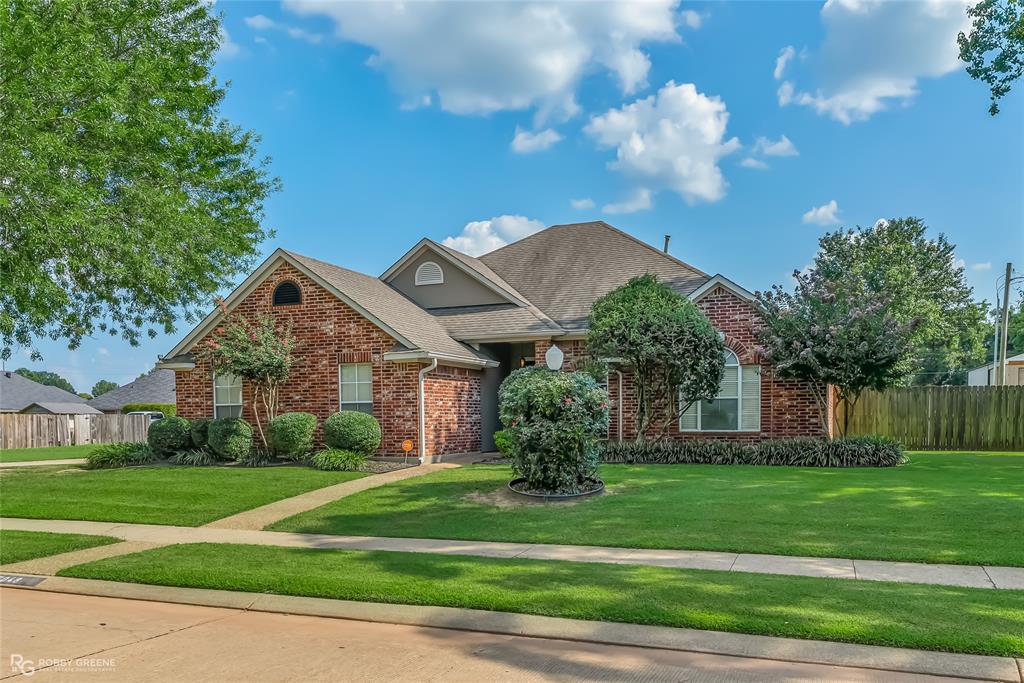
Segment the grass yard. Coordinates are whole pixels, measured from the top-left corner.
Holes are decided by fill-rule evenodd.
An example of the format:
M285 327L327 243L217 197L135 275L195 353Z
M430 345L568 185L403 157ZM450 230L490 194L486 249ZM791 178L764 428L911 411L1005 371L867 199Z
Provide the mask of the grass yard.
M85 458L97 445L79 445L77 446L62 446L42 448L0 449L0 463L19 462L58 459L70 459Z
M603 465L600 472L609 489L605 495L569 504L561 503L508 506L509 495L503 492L511 471L505 466L472 466L444 471L366 491L272 525L271 529L317 533L687 549L927 562L1024 566L1024 543L1020 542L1024 511L1024 454L958 454L914 453L910 464L895 468L838 469L693 465Z
M362 601L469 608L604 621L660 625L959 652L1014 656L1024 655L1024 591L993 590L584 563L442 556L423 554L280 548L263 546L194 544L171 546L63 569L59 575L150 584L320 597Z
M35 532L12 530L0 530L0 565L7 564L119 542L119 539L113 537L57 533Z
M0 514L7 517L108 521L196 526L305 492L365 476L357 472L330 472L301 467L246 468L242 467L146 467L92 471L79 467L54 467L0 469Z

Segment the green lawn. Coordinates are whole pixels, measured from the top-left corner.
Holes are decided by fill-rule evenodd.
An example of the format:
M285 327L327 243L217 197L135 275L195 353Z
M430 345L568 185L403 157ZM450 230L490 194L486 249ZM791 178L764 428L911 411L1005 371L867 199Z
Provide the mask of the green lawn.
M452 469L366 491L272 525L272 529L318 533L691 549L930 562L1024 566L1024 543L1019 542L1024 516L1024 455L914 453L910 464L895 468L839 469L694 465L602 466L600 472L608 487L607 494L575 503L500 507L479 498L502 491L511 474L506 466L474 466Z
M226 467L193 468L181 467L149 467L90 471L77 467L40 467L0 470L0 514L9 517L109 521L197 526L240 512L308 491L365 476L355 472L326 472L303 467L274 467L260 468Z
M80 445L78 446L62 446L43 448L0 449L0 463L34 461L40 460L85 458L97 445Z
M0 565L11 563L119 542L119 539L112 537L57 533L51 533L8 530L0 530Z
M423 554L280 548L263 546L195 544L171 546L63 569L60 576L390 603L447 606L616 622L638 623L927 649L1014 656L1024 655L1024 591L993 590L584 563L460 557Z

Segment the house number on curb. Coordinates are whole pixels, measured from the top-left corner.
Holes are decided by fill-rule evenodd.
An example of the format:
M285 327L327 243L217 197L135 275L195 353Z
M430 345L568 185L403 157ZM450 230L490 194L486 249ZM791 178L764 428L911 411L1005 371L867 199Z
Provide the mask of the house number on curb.
M8 574L0 574L0 585L36 586L45 580L45 577L24 576Z

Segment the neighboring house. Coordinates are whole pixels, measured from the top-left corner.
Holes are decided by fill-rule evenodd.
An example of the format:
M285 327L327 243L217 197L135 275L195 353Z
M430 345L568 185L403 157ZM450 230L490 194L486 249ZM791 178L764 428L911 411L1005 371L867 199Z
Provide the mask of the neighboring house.
M11 371L2 371L0 375L0 413L15 413L24 411L27 407L34 403L85 404L85 399L60 388L38 383Z
M120 413L125 405L134 404L175 404L175 371L157 369L141 377L130 383L107 392L87 401L89 405L105 413Z
M813 394L805 384L777 378L755 351L759 318L752 294L722 275L711 276L601 221L554 226L476 259L424 238L379 277L369 276L279 248L224 301L227 309L248 315L266 313L291 322L301 358L280 394L281 411L308 410L322 419L341 408L375 414L383 428L382 454L400 454L403 440L412 439L421 457L493 449L493 432L498 429L497 392L501 380L517 367L544 363L545 352L554 344L564 352L564 370L572 370L586 359L587 320L593 301L638 275L650 273L693 300L722 334L729 349L721 394L716 400L693 407L670 431L673 438L722 438L748 440L822 434ZM208 316L157 364L176 371L177 413L187 418L241 415L251 420L251 390L234 377L214 374L193 353L224 317L219 308ZM613 367L607 382L613 407L608 438L627 439L634 435L635 396L628 368Z
M968 386L994 386L997 380L997 372L998 364L994 362L968 371ZM1005 385L1012 386L1024 386L1024 353L1006 358L1005 375Z
M26 414L74 415L81 415L102 414L101 411L84 403L50 402L34 402L19 412Z

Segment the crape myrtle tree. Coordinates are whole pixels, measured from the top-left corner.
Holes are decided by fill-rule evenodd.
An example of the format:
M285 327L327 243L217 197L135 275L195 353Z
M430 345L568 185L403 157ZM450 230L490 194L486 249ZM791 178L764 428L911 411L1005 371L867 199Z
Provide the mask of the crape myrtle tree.
M587 344L590 355L600 359L614 359L630 368L635 384L637 441L665 437L670 426L696 401L713 399L717 395L724 370L724 341L692 301L674 291L650 273L633 279L595 302L590 313Z
M215 372L235 375L252 389L252 411L259 437L264 448L268 446L263 424L269 424L278 414L280 387L288 378L296 360L295 351L297 345L289 322L279 323L266 314L251 318L235 313L228 314L222 301L220 306L226 317L205 342L199 345L196 354L198 359L208 361Z
M211 72L223 33L220 20L206 0L7 0L0 8L0 278L0 354L7 359L15 346L28 349L38 358L33 338L64 338L71 349L97 331L120 337L134 345L143 337L172 332L179 314L191 319L227 283L250 267L267 232L261 226L264 199L279 185L267 172L268 160L257 160L257 136L224 120L218 111L226 91Z

